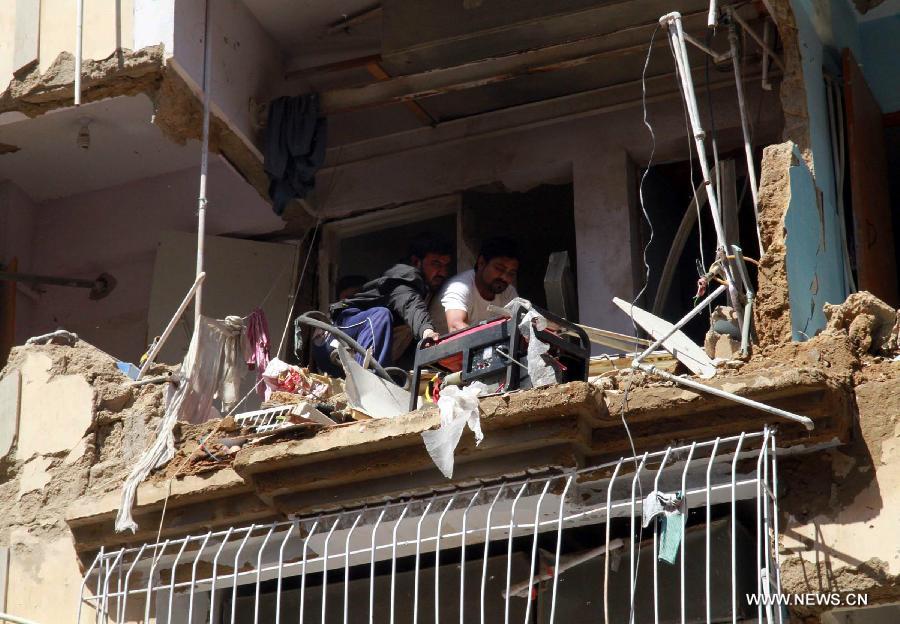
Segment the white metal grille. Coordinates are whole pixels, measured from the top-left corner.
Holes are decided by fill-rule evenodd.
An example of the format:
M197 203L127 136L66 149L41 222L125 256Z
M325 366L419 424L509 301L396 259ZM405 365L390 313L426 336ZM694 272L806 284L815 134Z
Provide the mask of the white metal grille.
M331 622L511 622L663 622L780 621L781 616L747 604L744 593L766 594L780 590L777 544L777 479L774 434L769 430L674 447L576 471L535 475L362 508L205 533L98 554L85 575L77 615L95 616L97 622ZM642 501L652 491L684 494L686 513L670 517L684 529L674 564L659 561L661 522L641 528Z
M295 405L285 405L242 413L234 416L236 424L242 427L249 427L253 428L260 433L288 426L291 424L287 419Z

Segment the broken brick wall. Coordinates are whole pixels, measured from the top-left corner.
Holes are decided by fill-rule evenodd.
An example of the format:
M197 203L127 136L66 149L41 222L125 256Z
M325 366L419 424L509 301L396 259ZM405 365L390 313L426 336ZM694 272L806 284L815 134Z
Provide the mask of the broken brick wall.
M898 544L897 519L900 514L900 365L897 361L900 317L896 311L867 293L856 293L843 304L826 308L828 323L823 333L810 341L781 347L780 353L792 352L798 366L808 362L827 367L852 391L857 411L850 443L829 450L779 461L781 532L782 589L786 593L867 593L870 605L894 603L900 600L900 548ZM823 609L797 609L794 615L818 617ZM771 348L767 357L776 357L777 348Z
M128 387L128 378L119 372L113 359L82 341L72 347L57 345L16 347L0 377L0 509L0 548L8 550L9 560L6 593L6 612L43 622L72 622L83 576L64 515L80 497L118 491L131 466L151 441L162 407L162 388L155 386ZM83 622L94 615L85 613Z

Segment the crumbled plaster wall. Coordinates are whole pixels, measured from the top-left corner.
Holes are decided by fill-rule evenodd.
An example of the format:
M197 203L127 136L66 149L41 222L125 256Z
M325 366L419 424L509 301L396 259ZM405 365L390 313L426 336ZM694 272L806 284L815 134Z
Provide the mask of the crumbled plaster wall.
M82 101L86 103L116 96L129 95L156 90L162 77L163 51L161 44L135 51L121 50L104 59L98 60L84 59L82 67ZM25 68L14 76L7 89L0 94L0 113L15 111L34 117L62 107L72 106L74 97L74 56L68 52L61 52L43 73L37 63Z
M852 386L858 414L850 444L825 452L779 461L779 480L785 489L780 495L782 519L782 588L785 593L840 593L859 592L869 594L869 605L900 602L900 545L897 520L900 515L900 364L892 359L898 354L897 336L900 326L898 313L867 293L857 293L844 304L828 309L829 323L823 334L801 345L794 342L793 349L829 362L837 371L843 368L847 383ZM795 616L818 616L821 610L797 608Z
M811 171L815 171L813 161L809 130L809 118L806 88L804 80L798 30L795 17L789 0L772 0L766 4L772 9L782 47L782 57L785 67L780 83L779 92L784 117L783 140L795 143L799 148ZM765 161L761 167L765 170Z
M117 491L133 463L151 441L162 406L162 390L156 386L127 387L127 379L116 367L115 360L82 341L73 347L54 345L18 347L12 351L9 362L0 375L3 403L0 407L0 430L17 433L12 445L0 444L0 509L0 545L10 548L8 581L6 611L42 622L72 621L80 587L81 573L69 530L64 518L69 507L82 497Z

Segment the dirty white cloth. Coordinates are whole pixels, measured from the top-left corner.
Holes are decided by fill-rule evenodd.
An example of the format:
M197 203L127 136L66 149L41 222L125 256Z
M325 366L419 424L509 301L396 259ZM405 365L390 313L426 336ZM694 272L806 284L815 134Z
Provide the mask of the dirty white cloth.
M217 394L222 403L222 412L229 412L239 398L241 382L247 370L246 359L251 348L246 333L243 319L238 316L227 316L222 323L221 329L223 336L222 348L223 356L222 382Z
M681 492L677 492L672 494L654 490L644 499L642 507L642 524L645 529L658 516L662 516L660 523L660 534L658 559L670 564L674 563L680 545L683 538L685 501Z
M441 418L441 426L436 430L426 431L421 434L428 452L435 464L445 477L452 478L454 466L454 451L467 424L475 436L476 445L480 444L484 437L480 425L480 417L478 396L486 392L486 385L476 381L463 388L448 386L441 389L438 405Z
M62 329L45 334L28 338L25 343L26 345L51 343L56 344L62 344L70 346L74 346L78 342L79 338L75 333Z
M132 510L137 488L152 470L169 462L175 456L173 429L176 420L185 420L196 423L205 422L215 411L212 406L213 398L222 382L221 375L225 341L228 331L223 321L201 317L201 321L192 336L188 351L177 376L178 382L174 391L167 395L166 408L154 441L138 460L125 481L115 527L116 532L136 531L138 525L133 521Z

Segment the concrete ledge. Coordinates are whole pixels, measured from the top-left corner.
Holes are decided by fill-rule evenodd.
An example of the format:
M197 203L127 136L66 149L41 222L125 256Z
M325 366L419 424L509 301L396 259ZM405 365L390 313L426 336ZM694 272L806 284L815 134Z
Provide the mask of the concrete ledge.
M426 453L420 433L440 425L436 408L430 407L394 419L363 421L326 429L313 437L246 448L237 453L232 467L210 474L185 477L174 482L161 535L166 537L305 514L348 505L373 504L386 499L427 494L436 489L461 487L535 470L589 465L632 454L621 424L623 393L603 390L586 383L579 382L482 399L481 408L485 440L476 448L472 434L466 431L456 451L453 481L446 480ZM669 444L761 430L764 424L778 425L778 445L811 448L820 442L845 441L849 437L854 411L851 391L819 370L783 366L744 375L723 374L709 384L811 417L817 425L814 432L723 399L662 385L637 386L630 391L625 415L639 452L662 449ZM116 535L111 528L119 503L119 493L82 502L67 518L75 537L77 551L86 554L102 545L109 547L155 540L168 483L144 483L139 489L134 516L141 528L136 535Z

